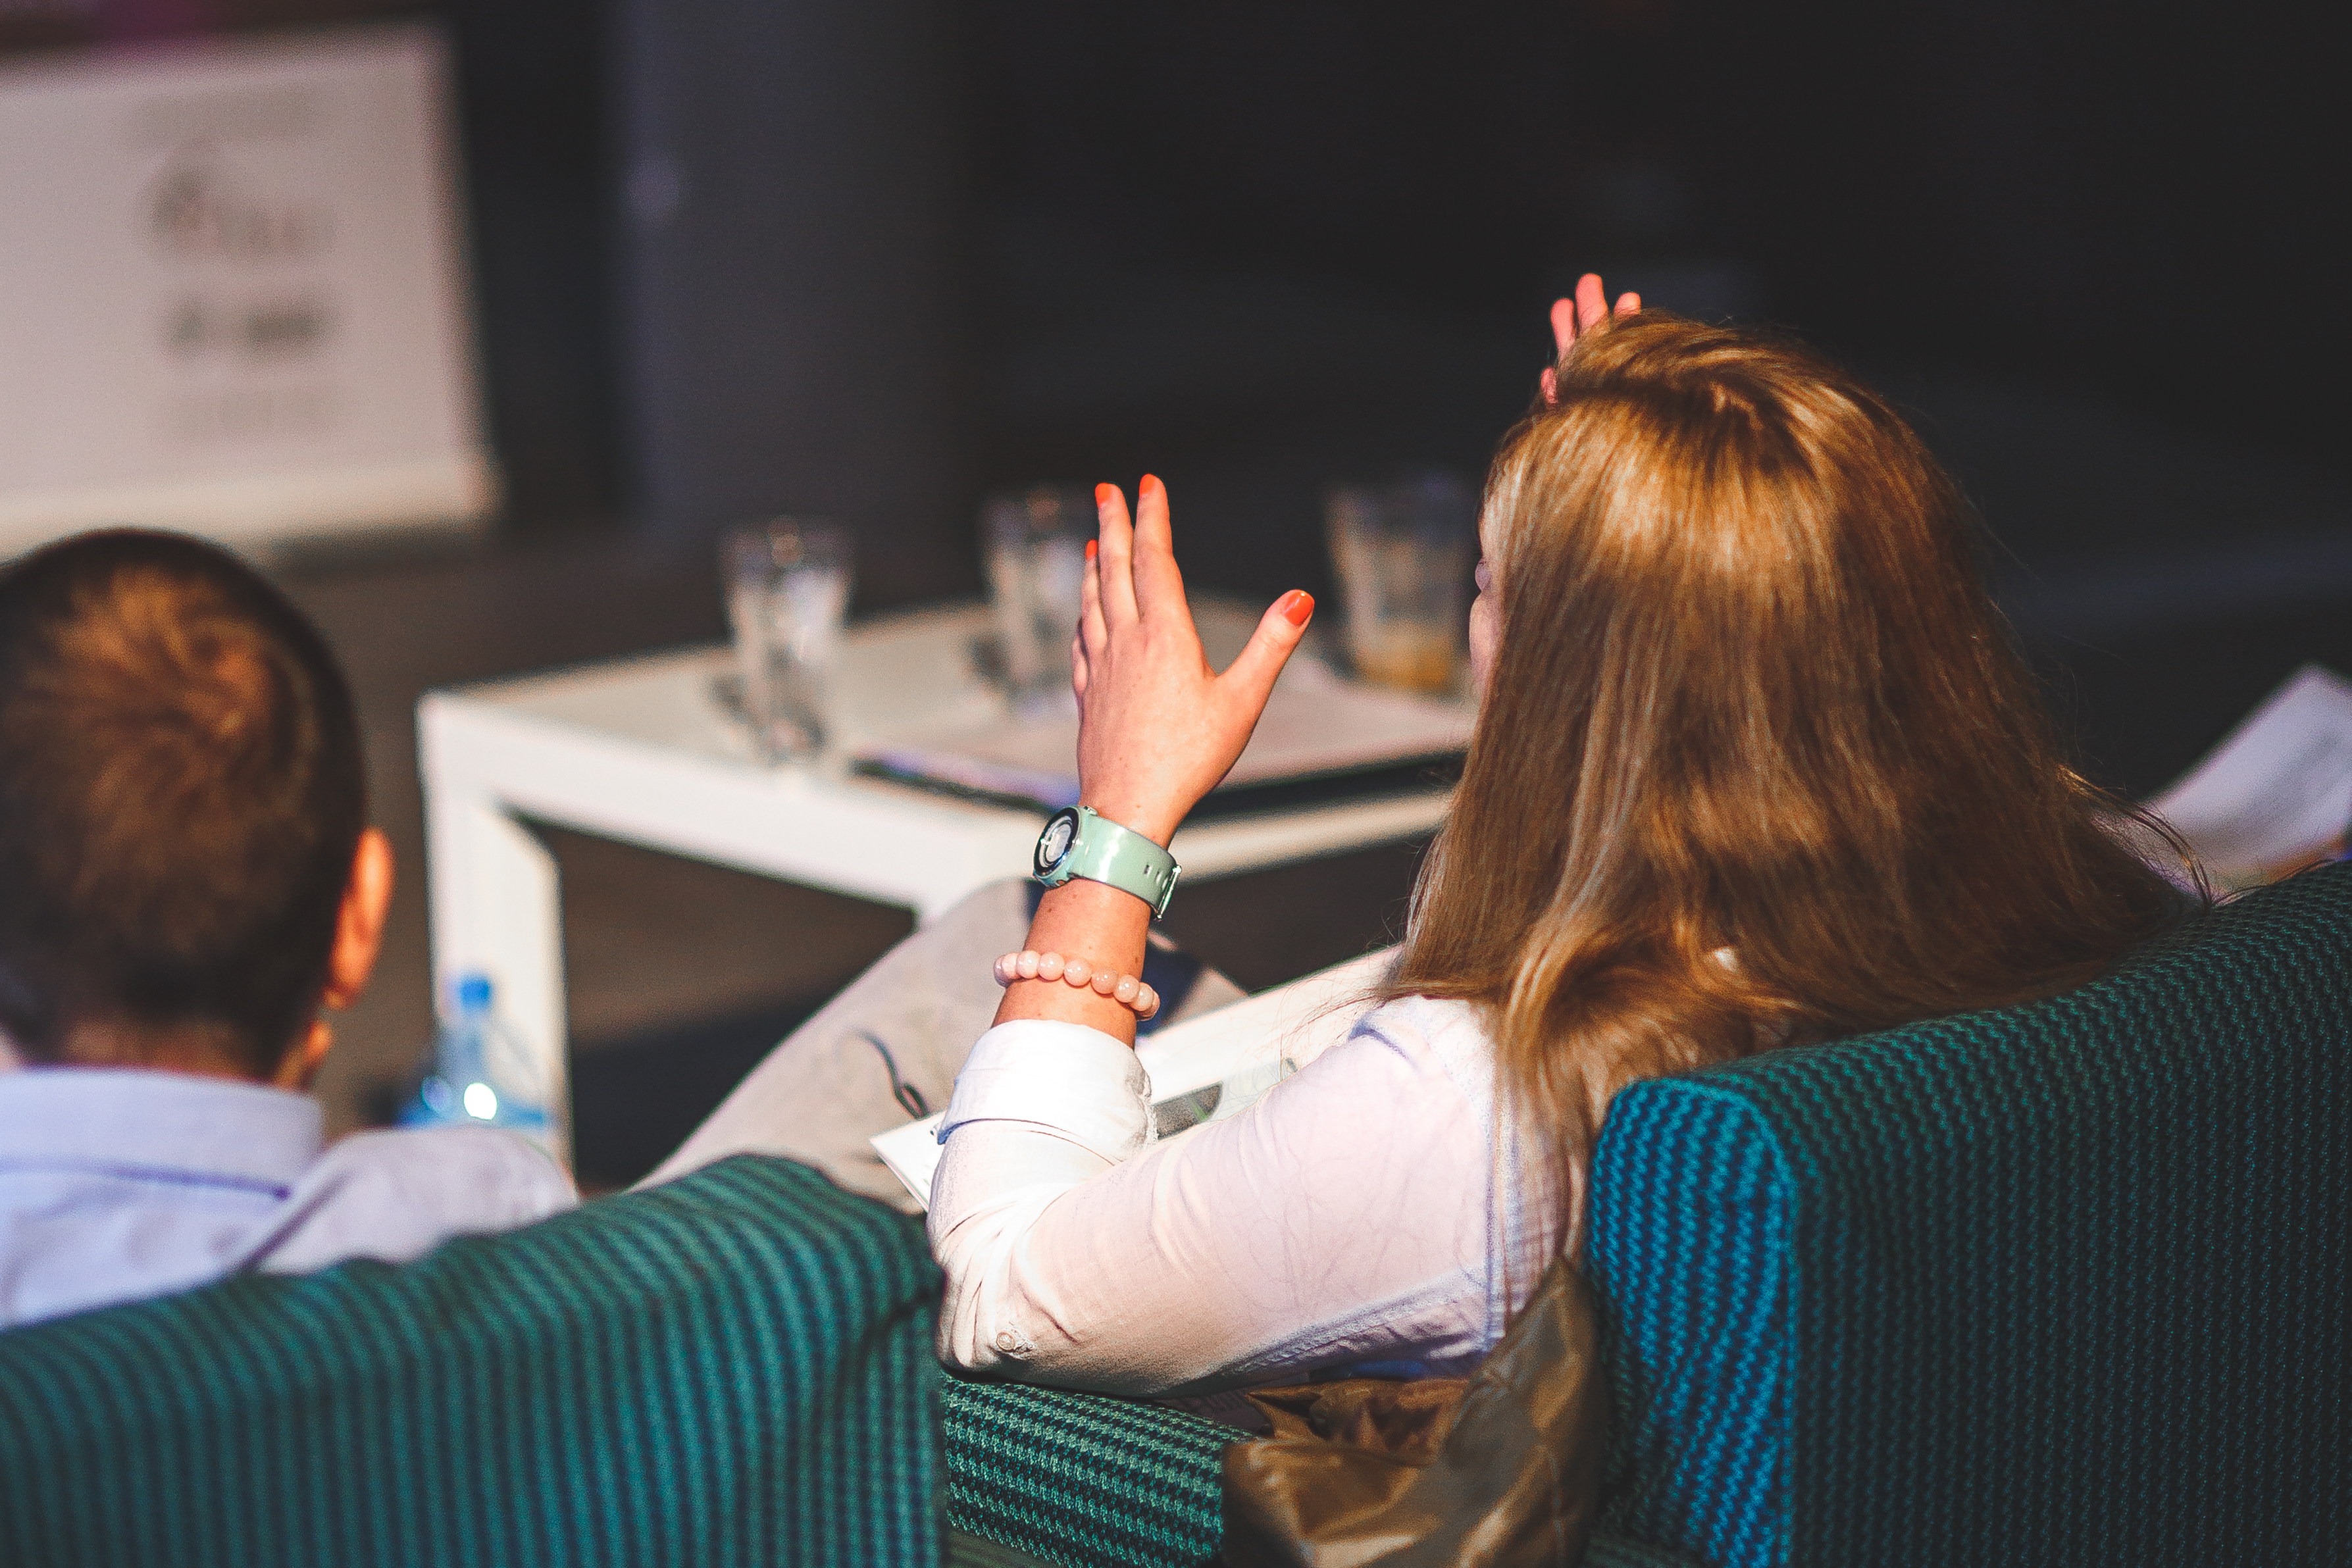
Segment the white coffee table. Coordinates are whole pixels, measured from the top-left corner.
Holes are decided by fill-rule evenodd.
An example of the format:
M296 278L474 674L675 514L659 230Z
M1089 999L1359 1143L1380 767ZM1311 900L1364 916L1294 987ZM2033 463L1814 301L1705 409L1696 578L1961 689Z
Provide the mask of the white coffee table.
M568 1085L559 888L555 865L523 818L911 909L927 920L987 883L1024 874L1043 812L965 801L853 775L836 754L808 766L762 766L714 695L713 679L732 666L725 647L700 647L425 695L418 707L425 806L433 967L437 1004L446 1008L457 977L478 971L492 978L499 1020L551 1063L560 1107ZM840 746L934 722L986 722L1002 702L971 669L971 644L986 625L986 611L973 604L862 622L849 631L836 689ZM1188 883L1423 834L1440 824L1450 790L1427 789L1294 808L1187 825L1171 846ZM1255 611L1210 600L1196 609L1206 645L1222 664L1255 625Z

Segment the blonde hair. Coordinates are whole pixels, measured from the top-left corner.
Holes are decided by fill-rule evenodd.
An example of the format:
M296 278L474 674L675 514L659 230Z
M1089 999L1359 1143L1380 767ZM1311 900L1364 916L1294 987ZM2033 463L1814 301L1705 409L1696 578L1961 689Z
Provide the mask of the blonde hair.
M1540 1145L1570 1247L1580 1231L1580 1170L1611 1095L1628 1082L1811 1040L2053 994L2089 979L2175 915L2180 899L2102 823L2121 807L2071 769L1977 570L1969 516L1954 485L1882 399L1807 350L1758 335L1646 313L1585 336L1557 367L1557 403L1535 409L1503 444L1486 489L1486 536L1503 594L1500 643L1460 788L1415 889L1405 947L1388 991L1473 999L1488 1013L1503 1101Z

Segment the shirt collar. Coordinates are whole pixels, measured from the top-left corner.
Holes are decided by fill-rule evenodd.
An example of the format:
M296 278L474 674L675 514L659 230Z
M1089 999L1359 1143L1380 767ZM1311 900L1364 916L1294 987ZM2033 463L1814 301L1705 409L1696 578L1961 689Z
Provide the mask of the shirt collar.
M318 1155L323 1144L321 1110L310 1097L254 1082L158 1071L40 1066L0 1073L0 1164L14 1166L108 1162L228 1176L289 1186Z

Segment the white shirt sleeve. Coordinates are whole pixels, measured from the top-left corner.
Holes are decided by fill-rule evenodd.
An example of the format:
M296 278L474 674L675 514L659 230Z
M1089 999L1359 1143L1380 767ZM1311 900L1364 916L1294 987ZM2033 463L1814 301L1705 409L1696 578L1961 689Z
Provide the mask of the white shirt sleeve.
M1240 1115L1151 1145L1148 1079L1127 1047L1087 1027L1031 1019L992 1029L972 1051L941 1128L943 1150L931 1194L930 1236L948 1281L940 1351L951 1364L1035 1381L1136 1395L1205 1392L1316 1367L1402 1356L1421 1364L1472 1362L1488 1347L1489 1121L1412 1029L1382 1028L1381 1013Z

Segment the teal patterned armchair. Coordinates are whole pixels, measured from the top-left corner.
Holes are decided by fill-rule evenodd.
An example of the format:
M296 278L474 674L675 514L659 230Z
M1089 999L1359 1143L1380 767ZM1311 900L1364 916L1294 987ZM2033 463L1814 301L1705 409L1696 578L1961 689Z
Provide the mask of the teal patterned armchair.
M1591 1266L1612 1319L1618 1423L1612 1530L1712 1564L2263 1564L2352 1563L2352 864L2313 873L2210 915L2095 985L2040 1004L1944 1019L1633 1089L1612 1106L1600 1150Z
M1938 1020L1634 1086L1613 1103L1596 1155L1590 1267L1604 1307L1615 1406L1609 1498L1589 1563L1777 1566L2352 1564L2352 864L2310 873L2199 919L2095 984L2043 1003ZM1072 1565L1199 1562L1216 1542L1216 1434L1187 1419L1076 1396L970 1386L950 1393L950 1516L967 1529Z
M596 1203L507 1236L456 1240L404 1268L357 1261L302 1278L259 1276L0 1333L0 1565L106 1568L720 1568L732 1563L929 1564L940 1559L935 1268L906 1219L787 1162L732 1159L669 1186Z
M1945 1019L1633 1087L1612 1108L1595 1163L1591 1268L1606 1312L1617 1425L1598 1564L2344 1564L2352 1554L2352 866L2314 872L2200 919L2094 986L2042 1004ZM0 1335L0 1563L15 1565L925 1563L1011 1551L1068 1565L1201 1563L1216 1550L1222 1427L1147 1405L944 1378L929 1355L938 1282L915 1226L785 1163L745 1158L503 1238L457 1242L403 1270L355 1263L302 1280L252 1279Z

